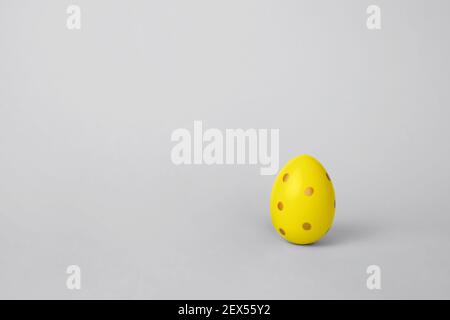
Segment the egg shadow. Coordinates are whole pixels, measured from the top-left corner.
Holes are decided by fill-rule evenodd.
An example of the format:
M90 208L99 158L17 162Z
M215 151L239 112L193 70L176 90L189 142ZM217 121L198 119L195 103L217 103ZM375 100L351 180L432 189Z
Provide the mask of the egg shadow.
M310 245L316 247L323 247L339 245L358 242L365 241L375 236L380 231L379 226L368 221L367 223L359 222L344 222L336 223L328 232L324 237L317 242Z

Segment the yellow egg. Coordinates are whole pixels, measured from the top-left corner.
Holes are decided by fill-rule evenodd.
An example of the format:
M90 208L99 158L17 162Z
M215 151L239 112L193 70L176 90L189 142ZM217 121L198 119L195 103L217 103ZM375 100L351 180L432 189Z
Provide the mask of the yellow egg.
M301 155L290 160L281 170L276 178L271 192L270 207L271 216L273 225L278 233L285 239L290 242L297 244L308 244L316 242L324 236L332 226L335 210L335 195L333 186L330 177L320 162L311 156L307 155Z

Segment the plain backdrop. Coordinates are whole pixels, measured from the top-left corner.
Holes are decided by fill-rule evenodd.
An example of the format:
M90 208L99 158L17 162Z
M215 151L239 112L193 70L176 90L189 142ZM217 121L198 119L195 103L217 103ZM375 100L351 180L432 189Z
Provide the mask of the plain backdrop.
M160 1L128 0L16 1L0 0L0 298L117 299L218 299L309 299L450 298L449 110L450 96L450 2L443 0L388 1L332 0L176 0ZM281 239L270 224L269 197L274 176L260 176L258 166L175 166L170 159L172 131L178 128L192 129L194 120L201 120L206 128L241 128L280 129L280 165L303 152L317 157L328 170L336 189L337 208L334 226L319 243L308 246L295 246ZM382 269L382 290L372 292L366 288L366 268L374 263ZM72 4L81 6L82 29L71 31L66 28L67 6ZM82 290L66 289L67 265L80 265L82 272ZM373 3L381 7L381 30L366 29L366 8Z

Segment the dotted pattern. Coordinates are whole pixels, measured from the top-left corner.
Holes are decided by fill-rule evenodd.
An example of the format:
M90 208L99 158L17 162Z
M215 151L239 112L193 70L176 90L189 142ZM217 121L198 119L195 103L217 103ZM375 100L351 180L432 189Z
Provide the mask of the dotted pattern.
M304 194L309 197L313 195L314 193L314 188L310 186L306 188L305 187ZM308 231L312 229L312 225L308 222L304 222L302 226L303 230ZM284 183L288 182L289 178L290 177L288 173L285 173L282 178L282 182ZM277 208L281 211L282 211L284 207L283 203L280 200L277 204ZM286 235L285 229L279 228L279 232L284 236ZM331 178L327 172L325 174L328 180L331 182ZM336 208L336 200L334 200L334 208Z

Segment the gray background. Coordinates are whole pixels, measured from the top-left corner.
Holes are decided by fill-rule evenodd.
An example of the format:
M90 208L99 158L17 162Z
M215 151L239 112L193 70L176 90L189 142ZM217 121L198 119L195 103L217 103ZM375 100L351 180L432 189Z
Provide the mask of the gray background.
M450 298L449 138L450 66L450 3L446 1L322 1L212 0L166 1L0 1L0 298L194 298L327 298ZM202 120L206 128L280 128L280 164L301 153L316 155L331 174L336 189L337 207L334 227L321 242L311 246L294 246L282 240L272 228L268 206L273 176L260 176L258 166L174 166L170 159L172 130L184 127L192 130L193 120ZM66 7L72 3L82 6L82 30L69 32L66 27ZM69 291L66 287L66 266L77 263L82 269L82 291ZM382 269L382 291L369 291L366 287L366 266L377 263ZM366 7L374 3L382 8L382 30L370 32L366 27Z

